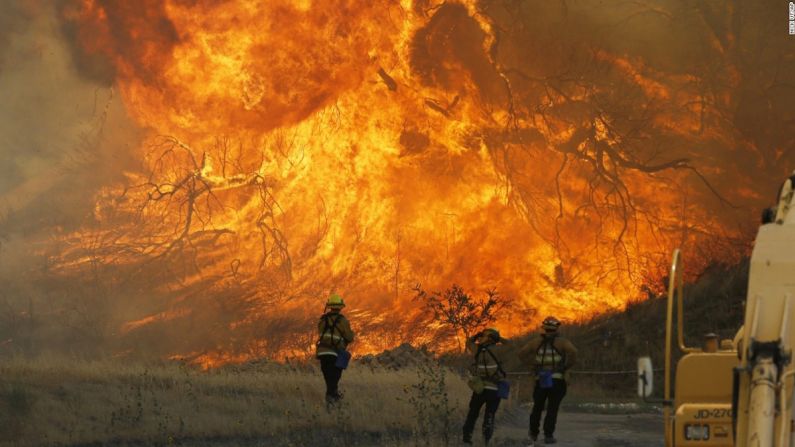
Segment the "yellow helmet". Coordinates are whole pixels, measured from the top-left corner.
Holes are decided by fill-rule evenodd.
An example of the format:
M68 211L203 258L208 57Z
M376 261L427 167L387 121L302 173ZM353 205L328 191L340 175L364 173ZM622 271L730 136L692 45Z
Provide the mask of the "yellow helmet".
M337 294L331 294L328 299L326 304L328 307L335 308L341 308L345 307L345 304L341 296Z

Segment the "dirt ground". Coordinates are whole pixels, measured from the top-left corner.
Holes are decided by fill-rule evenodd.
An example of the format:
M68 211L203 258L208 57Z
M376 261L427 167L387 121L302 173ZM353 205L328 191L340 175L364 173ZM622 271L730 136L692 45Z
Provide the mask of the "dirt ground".
M559 416L556 437L559 441L555 446L568 447L656 447L664 445L662 416L658 414L604 414L569 412L562 410ZM498 415L498 425L494 440L489 446L502 447L524 446L527 438L527 428L529 413L524 409ZM482 441L476 432L475 445L482 445ZM535 445L546 445L541 442Z

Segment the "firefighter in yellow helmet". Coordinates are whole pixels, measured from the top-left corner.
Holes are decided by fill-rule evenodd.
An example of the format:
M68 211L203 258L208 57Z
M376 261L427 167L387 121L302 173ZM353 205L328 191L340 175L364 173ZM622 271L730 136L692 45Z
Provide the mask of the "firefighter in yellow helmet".
M521 359L529 360L530 365L536 376L535 386L533 396L533 406L529 423L530 446L534 445L539 435L541 415L546 406L546 413L543 426L545 444L553 444L557 442L554 435L558 411L567 389L566 373L575 363L577 351L571 342L557 333L561 323L557 318L550 316L544 320L541 327L543 332L531 338L526 345L518 354Z
M481 409L485 405L485 411L482 429L484 440L487 445L493 434L495 425L495 417L500 401L498 390L500 383L506 376L498 356L492 349L499 343L508 341L500 337L499 331L495 328L489 328L467 339L467 350L475 355L474 373L477 386L469 385L474 389L470 400L468 412L463 429L463 443L472 444L472 434Z
M338 294L333 294L328 297L325 311L318 321L318 330L319 338L317 342L317 357L320 361L322 371L326 385L326 401L328 405L338 402L342 397L338 389L338 384L341 378L343 369L347 366L347 360L351 357L346 348L354 339L354 334L347 319L340 311L346 306L343 300Z

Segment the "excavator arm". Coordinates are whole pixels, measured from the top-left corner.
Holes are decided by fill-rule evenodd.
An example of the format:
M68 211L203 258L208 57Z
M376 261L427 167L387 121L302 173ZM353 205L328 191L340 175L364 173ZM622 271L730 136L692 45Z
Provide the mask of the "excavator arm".
M793 422L792 415L793 393L792 378L795 374L791 360L792 348L795 344L795 332L793 328L795 313L795 210L793 206L793 182L794 176L784 182L780 191L773 221L760 225L751 259L744 325L738 343L740 362L734 400L736 404L736 447L793 447Z

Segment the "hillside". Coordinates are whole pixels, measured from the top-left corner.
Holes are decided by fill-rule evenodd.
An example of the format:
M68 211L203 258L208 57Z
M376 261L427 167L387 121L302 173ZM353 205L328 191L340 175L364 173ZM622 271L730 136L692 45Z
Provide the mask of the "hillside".
M660 296L632 303L622 312L612 312L600 315L590 320L563 326L560 333L571 339L579 351L578 361L570 381L572 395L585 397L618 396L631 397L635 391L635 377L633 373L611 374L592 374L599 372L635 371L637 357L648 355L652 357L655 369L663 368L666 297ZM711 265L693 283L685 285L684 308L685 343L690 346L700 345L705 334L712 332L718 334L721 339L733 338L743 319L748 276L748 259L736 265ZM527 367L518 362L512 354L524 345L530 334L517 338L506 346L508 368L513 371L526 371ZM467 358L447 357L449 363L461 367L466 364ZM524 376L516 376L515 380L528 391L531 387L530 381ZM657 383L662 383L662 373L658 372L655 378ZM522 392L522 399L529 399L530 395Z

